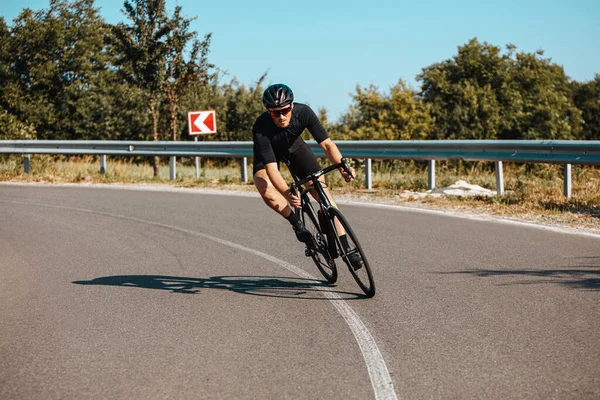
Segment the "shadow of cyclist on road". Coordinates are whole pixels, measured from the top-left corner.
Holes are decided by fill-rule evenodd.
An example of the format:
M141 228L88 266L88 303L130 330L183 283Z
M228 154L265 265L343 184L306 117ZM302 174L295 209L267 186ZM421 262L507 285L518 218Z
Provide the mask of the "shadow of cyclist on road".
M520 269L468 269L460 271L441 272L441 274L459 274L470 275L484 278L495 277L504 278L501 285L524 284L555 284L574 289L581 289L591 291L600 291L600 257L579 257L572 260L571 265L556 268ZM515 281L510 278L527 278Z
M132 287L151 289L166 290L174 293L197 294L209 289L229 290L233 292L258 296L315 300L329 300L320 293L325 290L333 292L339 295L345 295L343 300L360 299L363 295L335 290L324 281L300 278L255 276L218 276L207 278L185 277L150 275L120 275L118 276L108 276L96 278L88 281L75 281L71 283L82 285L98 285Z

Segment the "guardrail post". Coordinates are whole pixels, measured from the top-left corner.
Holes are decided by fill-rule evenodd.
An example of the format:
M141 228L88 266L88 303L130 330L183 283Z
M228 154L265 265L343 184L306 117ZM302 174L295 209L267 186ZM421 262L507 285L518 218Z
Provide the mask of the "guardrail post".
M496 161L495 163L496 185L497 191L497 195L502 196L504 195L504 191L503 170L503 165L502 167L503 162L501 161Z
M241 165L241 176L242 182L247 183L248 183L248 178L247 161L247 157L243 157L240 161Z
M429 160L428 163L428 190L433 190L435 187L435 167L436 161L434 160Z
M24 157L24 174L29 174L30 172L30 156L29 154L25 154Z
M571 164L565 164L563 169L564 173L564 193L565 197L570 198L572 193L572 189L571 168Z
M106 155L101 155L100 164L100 174L105 174L106 172Z
M368 157L365 161L365 185L368 190L372 190L372 159Z
M176 178L176 158L175 156L171 156L170 159L170 180L175 180Z

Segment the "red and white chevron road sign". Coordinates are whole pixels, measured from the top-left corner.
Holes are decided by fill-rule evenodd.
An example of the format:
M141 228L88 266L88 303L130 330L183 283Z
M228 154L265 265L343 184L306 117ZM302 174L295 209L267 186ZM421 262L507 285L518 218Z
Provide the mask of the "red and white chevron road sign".
M215 110L210 110L206 111L194 111L188 112L188 123L189 135L213 134L217 132L216 127L216 115Z

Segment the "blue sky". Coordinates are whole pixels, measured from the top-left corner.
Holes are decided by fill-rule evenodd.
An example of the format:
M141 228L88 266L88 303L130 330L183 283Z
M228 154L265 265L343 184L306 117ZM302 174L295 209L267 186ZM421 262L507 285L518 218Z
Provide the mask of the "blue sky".
M229 74L227 80L235 77L242 83L250 85L268 71L267 83L285 83L292 87L297 101L310 104L315 110L323 106L328 110L330 119L335 119L348 109L357 84L364 87L373 84L385 92L401 78L418 90L416 76L425 67L450 58L457 53L457 48L474 37L497 46L513 43L521 50L531 52L541 49L556 63L563 66L568 76L579 81L591 80L600 69L600 0L535 0L523 1L509 0L490 2L463 0L425 0L421 1L381 0L360 1L348 0L314 0L276 1L217 0L213 1L166 0L170 10L178 3L188 17L197 16L191 27L201 36L212 31L213 36L209 60ZM23 8L39 9L48 8L48 0L3 1L0 5L0 13L9 25ZM96 0L95 4L108 22L114 23L122 19L123 0Z

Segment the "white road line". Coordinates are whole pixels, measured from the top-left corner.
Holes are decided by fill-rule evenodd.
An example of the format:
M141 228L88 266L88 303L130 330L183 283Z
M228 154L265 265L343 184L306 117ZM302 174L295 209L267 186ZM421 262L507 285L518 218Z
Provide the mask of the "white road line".
M392 400L397 399L392 380L382 355L373 337L366 326L350 306L335 292L324 287L317 289L327 297L344 319L355 337L365 361L376 400ZM266 253L223 239L199 232L166 224L120 215L86 209L40 203L9 201L0 200L0 202L72 210L123 219L165 228L204 238L239 250L247 252L272 262L303 278L319 281L318 279L296 266Z
M391 209L391 210L408 211L418 213L441 215L478 221L520 226L560 233L584 236L596 238L600 238L600 233L597 233L575 228L545 225L511 219L507 217L502 217L490 215L481 215L457 213L452 211L425 209L405 206L370 203L350 201L338 200L337 203L368 208Z
M341 196L336 198L337 203L358 207L390 209L400 211L440 215L457 218L468 219L479 221L513 225L549 231L553 232L597 238L600 238L600 233L593 229L575 228L560 226L546 225L533 222L527 222L500 216L490 215L477 215L444 210L425 209L403 205L382 204L374 202L370 203L345 199ZM239 192L228 190L205 188L188 188L166 187L162 185L137 185L115 184L48 184L16 182L0 182L0 186L65 187L78 187L120 190L145 191L168 192L178 192L239 197L259 198L258 192Z

